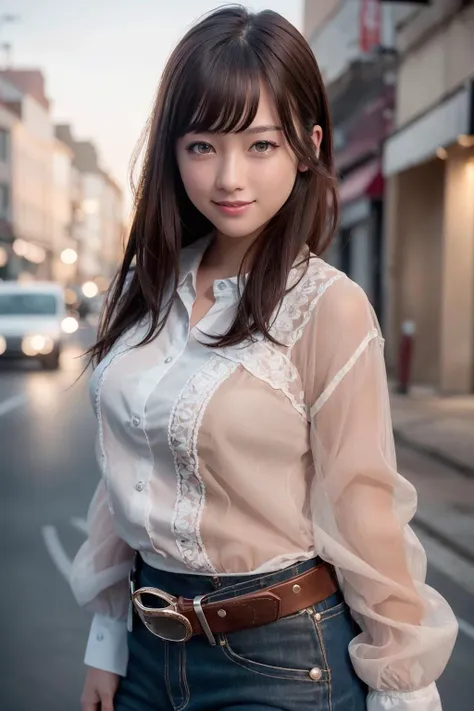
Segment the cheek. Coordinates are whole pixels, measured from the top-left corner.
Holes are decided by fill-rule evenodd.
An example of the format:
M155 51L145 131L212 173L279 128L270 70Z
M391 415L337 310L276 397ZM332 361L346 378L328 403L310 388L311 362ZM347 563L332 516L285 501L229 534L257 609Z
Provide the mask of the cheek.
M178 161L178 165L182 181L189 198L193 201L206 193L212 181L211 171L204 161L200 163L186 159L182 161Z
M258 182L258 189L260 193L264 195L271 205L279 204L278 207L281 207L289 196L293 188L297 173L297 165L290 156L283 154L277 160L265 162L265 166L260 174Z

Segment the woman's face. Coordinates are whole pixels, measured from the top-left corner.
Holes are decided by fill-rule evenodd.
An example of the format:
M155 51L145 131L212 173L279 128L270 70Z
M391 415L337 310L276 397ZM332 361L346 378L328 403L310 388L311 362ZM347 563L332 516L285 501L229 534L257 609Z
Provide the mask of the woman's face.
M272 101L266 89L262 86L258 111L250 127L243 132L226 134L212 133L189 133L179 140L177 146L177 160L181 176L187 195L196 208L210 221L221 234L234 238L242 238L258 233L282 207L291 193L299 167L297 158L287 143ZM319 147L320 135L315 128L316 142Z

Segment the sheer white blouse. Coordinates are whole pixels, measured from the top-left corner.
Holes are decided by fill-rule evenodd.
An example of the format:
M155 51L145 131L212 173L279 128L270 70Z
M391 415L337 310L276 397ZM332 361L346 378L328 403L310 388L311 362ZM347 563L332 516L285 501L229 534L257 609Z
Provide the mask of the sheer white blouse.
M232 348L212 349L206 334L224 333L232 321L240 294L235 277L214 283L215 304L198 325L189 329L198 265L210 240L205 239L182 251L179 285L167 326L149 345L133 348L146 333L146 319L128 331L96 368L89 384L98 422L98 454L102 475L88 514L88 538L75 557L71 582L77 601L95 612L86 653L86 664L125 675L127 664L128 573L134 549L154 568L190 573L232 576L272 571L317 555L336 566L346 601L363 631L351 642L349 652L357 674L369 685L368 711L440 711L441 705L435 683L450 657L457 631L455 616L444 599L424 583L427 557L408 523L416 510L416 493L411 484L397 473L381 334L374 313L363 291L343 274L315 257L307 269L294 267L289 277L290 290L276 313L270 333L283 345L276 346L261 338Z

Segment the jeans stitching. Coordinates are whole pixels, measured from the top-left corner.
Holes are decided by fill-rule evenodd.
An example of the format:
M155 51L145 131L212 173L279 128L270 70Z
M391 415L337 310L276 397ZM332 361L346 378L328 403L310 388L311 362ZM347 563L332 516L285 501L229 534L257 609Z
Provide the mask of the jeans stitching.
M315 684L327 684L329 679L314 680L309 675L309 671L285 669L278 667L273 667L270 665L265 665L258 662L253 662L237 655L227 643L227 638L225 638L225 643L221 648L227 658L232 662L252 672L267 678L274 678L300 682L304 681ZM267 673L255 667L268 668L271 672ZM273 675L270 670L274 671Z
M301 574L301 567L309 561L303 561L303 562L290 567L281 571L275 571L263 574L262 576L253 577L251 580L238 583L221 588L212 592L207 595L207 600L216 600L221 593L234 597L244 594L250 589L250 591L255 590L262 586L262 583L270 577L275 576L276 580L275 581L276 583L288 580ZM284 576L278 575L285 571L289 574Z
M325 622L329 620L333 619L338 616L345 613L346 612L346 608L344 606L344 608L337 612L329 616L323 617L322 616L321 622Z
M328 711L332 711L332 684L331 671L329 667L327 657L326 650L322 633L318 622L314 616L313 621L319 641L320 646L323 659L328 676Z
M174 706L173 700L173 696L170 683L169 674L169 643L164 641L165 647L165 670L164 668L165 676L165 684L170 702Z
M189 701L189 688L187 683L186 672L186 647L184 643L180 649L179 662L179 679L182 703L177 707L173 705L176 711L181 711L188 705ZM185 693L183 693L183 685L185 689Z

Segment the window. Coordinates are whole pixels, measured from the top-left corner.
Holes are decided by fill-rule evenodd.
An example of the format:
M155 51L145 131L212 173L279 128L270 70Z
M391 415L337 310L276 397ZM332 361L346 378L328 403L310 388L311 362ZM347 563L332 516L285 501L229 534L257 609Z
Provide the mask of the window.
M0 218L4 219L9 220L10 216L10 192L8 184L0 184Z
M0 127L0 160L5 162L9 160L9 153L10 133L6 130Z
M53 294L30 293L4 293L0 295L0 315L14 316L29 315L55 315L58 311L58 302L56 298Z

